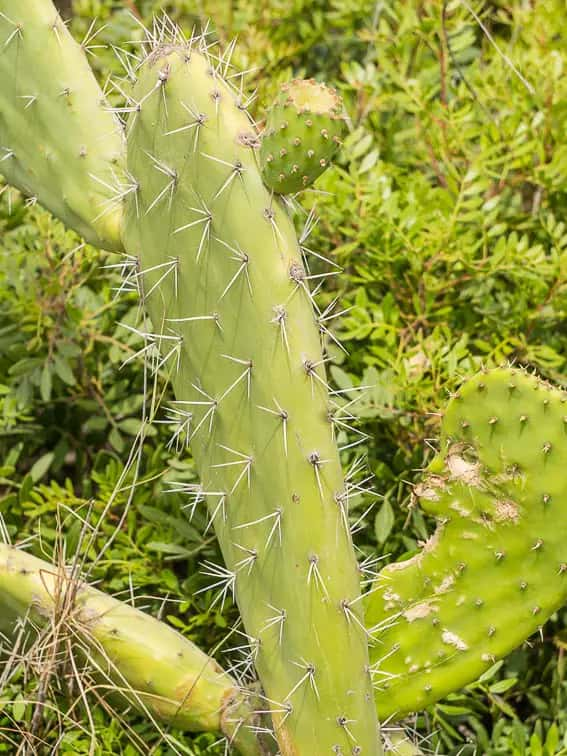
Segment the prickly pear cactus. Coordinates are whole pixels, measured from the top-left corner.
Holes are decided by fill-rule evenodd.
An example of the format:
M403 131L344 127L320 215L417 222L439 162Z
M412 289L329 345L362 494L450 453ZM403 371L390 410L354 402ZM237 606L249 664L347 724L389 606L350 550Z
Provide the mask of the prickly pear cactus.
M259 756L262 752L258 739L245 725L255 722L249 703L232 678L220 669L217 663L168 625L83 583L67 572L14 547L0 543L0 629L10 634L20 622L31 621L26 635L33 636L32 628L58 625L61 638L74 638L76 646L89 661L104 684L114 683L129 702L142 711L170 725L192 731L222 730L244 756Z
M376 695L378 713L383 717L400 716L409 711L418 710L470 682L532 634L567 600L567 395L519 369L500 369L480 374L466 383L450 402L442 423L441 451L428 468L427 479L415 490L425 511L438 517L438 529L416 556L382 569L367 605L367 626L377 628L377 644L370 653L380 687Z
M312 184L315 180L329 165L339 147L346 128L344 109L341 99L335 90L313 79L293 81L283 85L279 96L269 112L261 143L260 154L263 180L273 191L281 194L297 192Z
M124 151L122 128L117 118L110 110L89 66L86 55L92 40L92 30L81 46L71 36L50 0L0 0L0 174L31 198L36 199L92 244L109 249L121 249L120 230L122 204L116 201L116 186L122 178Z
M127 252L138 261L143 300L153 323L144 333L148 345L161 348L161 366L170 371L182 425L190 439L202 482L196 498L206 500L227 567L211 568L222 594L234 590L249 641L250 659L256 666L265 691L264 708L271 712L281 754L381 754L368 665L367 639L363 623L358 574L345 511L347 499L330 416L320 334L296 237L284 207L264 186L255 160L256 133L235 93L220 75L223 64L209 54L204 40L190 45L157 45L143 64L133 91L128 132L128 170L138 189L129 197L124 235Z

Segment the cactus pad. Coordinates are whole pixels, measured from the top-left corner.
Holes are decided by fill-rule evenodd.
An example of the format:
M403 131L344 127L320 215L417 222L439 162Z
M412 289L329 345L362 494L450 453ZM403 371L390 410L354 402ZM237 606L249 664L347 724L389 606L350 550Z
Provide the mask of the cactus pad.
M158 45L143 64L131 96L137 105L128 122L128 170L139 190L128 198L124 239L128 253L139 260L142 296L153 326L144 328L145 340L161 349L161 366L171 375L178 412L186 426L201 480L195 503L206 500L226 565L209 569L223 596L234 590L249 641L249 661L259 672L282 755L329 753L374 755L381 752L368 668L367 640L362 618L358 572L344 512L346 494L329 411L320 335L297 239L283 203L264 187L256 161L257 133L203 40L192 45Z
M342 101L334 89L310 79L306 80L295 80L283 86L277 99L269 112L265 129L262 138L260 153L263 180L270 189L281 194L297 192L307 187L326 169L339 148L345 129L345 122Z
M77 649L91 662L90 667L104 683L113 682L128 701L144 712L172 726L191 731L221 730L245 756L258 756L263 752L256 738L244 724L255 720L245 696L230 676L223 672L217 663L170 626L79 581L63 568L58 568L19 549L0 543L0 627L3 632L12 633L31 610L30 628L58 626L60 639L73 638Z
M110 112L87 61L88 37L82 47L73 39L50 0L0 0L0 173L13 185L42 204L92 244L108 249L121 249L120 230L121 205L114 202L114 187L122 178L121 168L124 152L122 129L117 117Z
M381 717L398 716L418 710L470 682L531 635L567 600L567 395L519 369L500 369L483 373L468 381L450 402L442 423L441 450L429 466L427 478L415 489L424 510L438 518L438 529L419 553L408 560L389 565L381 571L367 605L367 625L375 627L377 644L370 652L379 687L375 696Z

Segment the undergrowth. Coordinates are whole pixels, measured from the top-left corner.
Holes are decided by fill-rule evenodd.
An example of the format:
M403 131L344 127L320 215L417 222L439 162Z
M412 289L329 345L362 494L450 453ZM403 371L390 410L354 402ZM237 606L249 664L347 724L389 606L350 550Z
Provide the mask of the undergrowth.
M435 447L442 405L463 379L482 367L511 362L526 366L559 385L567 386L567 150L564 137L567 114L567 36L563 2L421 2L353 0L276 0L269 2L206 0L145 1L76 0L70 29L81 39L95 16L101 24L93 66L104 82L106 71L121 72L112 48L141 37L140 21L163 9L188 31L211 17L210 33L224 43L238 35L234 64L249 70L248 87L259 91L257 103L269 102L280 82L292 76L315 76L337 87L346 100L351 129L336 166L299 200L319 217L307 245L344 269L318 295L322 308L339 297L333 330L349 354L332 347L336 360L330 372L336 387L368 386L351 408L364 442L343 452L346 467L362 455L374 476L375 497L353 513L353 521L364 514L356 541L363 554L379 553L392 560L412 553L435 527L415 508L412 488ZM170 396L165 375L152 378L135 355L141 344L127 326L135 323L138 301L122 287L116 257L90 248L43 211L5 187L0 208L0 511L13 542L33 537L33 550L49 559L62 542L68 555L79 547L83 528L97 528L88 552L90 578L101 587L162 616L225 664L230 664L222 648L238 645L227 634L238 618L233 605L211 607L214 592L195 593L208 584L198 567L204 559L220 562L220 553L199 506L189 521L186 500L172 482L196 480L189 451L170 444L171 428L162 412L141 436L141 419L155 396ZM529 642L470 686L410 720L428 750L442 754L501 754L543 756L567 752L566 680L567 611L561 611ZM43 706L40 725L30 736L38 684L22 666L0 693L0 753L17 753L25 742L29 753L108 754L224 753L213 735L172 734L173 742L132 712L112 713L92 700L92 728L66 722L62 729L56 706L66 707L65 674L53 685L53 708Z

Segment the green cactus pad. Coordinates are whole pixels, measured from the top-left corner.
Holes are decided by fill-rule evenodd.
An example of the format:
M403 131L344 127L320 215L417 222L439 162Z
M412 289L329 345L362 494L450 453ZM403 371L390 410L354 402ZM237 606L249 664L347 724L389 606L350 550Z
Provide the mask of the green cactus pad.
M192 46L158 46L144 63L131 96L139 105L128 124L128 170L140 188L128 201L124 237L127 253L139 259L144 301L153 325L144 327L146 340L161 348L163 369L171 375L178 413L183 414L202 485L195 495L206 503L224 555L225 567L210 566L211 581L227 592L234 589L250 645L250 660L258 670L282 754L381 754L368 667L367 639L363 625L358 572L348 528L344 528L344 483L329 413L320 337L297 239L283 203L271 195L262 182L254 151L258 136L232 88L220 77L217 58L210 57L204 41Z
M92 244L109 249L121 249L120 231L121 205L113 201L116 183L123 179L121 167L124 153L122 128L116 116L109 111L86 58L87 39L83 47L74 41L50 0L0 0L0 173L13 185L42 204Z
M367 626L375 628L376 645L371 649L378 713L383 717L399 716L418 710L470 682L528 638L567 600L567 540L567 395L518 369L500 369L480 374L467 382L450 402L442 423L441 450L429 466L427 478L415 489L424 510L438 518L438 528L419 553L408 560L390 565L382 570L367 603Z
M329 165L340 145L346 127L342 101L335 90L311 79L307 80L295 80L283 86L275 103L269 112L261 143L260 156L263 180L268 187L279 194L295 193L309 186Z
M222 670L216 662L170 626L79 581L63 568L58 568L15 547L0 543L0 629L9 635L15 632L24 618L29 619L28 642L33 640L32 628L48 628L59 623L59 638L75 638L74 648L87 658L95 675L112 690L114 684L124 697L138 709L169 725L192 731L223 731L244 756L259 756L263 752L257 739L244 724L256 721L244 694L233 679Z

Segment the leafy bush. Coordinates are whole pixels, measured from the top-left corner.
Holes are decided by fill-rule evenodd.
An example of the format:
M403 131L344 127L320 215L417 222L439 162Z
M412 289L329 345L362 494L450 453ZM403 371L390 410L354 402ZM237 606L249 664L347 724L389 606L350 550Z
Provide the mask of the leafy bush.
M515 362L567 386L567 258L566 195L567 40L562 2L426 2L359 0L276 0L271 3L227 2L77 0L71 27L78 38L86 33L93 15L107 23L96 37L96 71L121 70L112 45L126 46L143 34L132 13L146 19L162 8L187 29L212 19L211 34L225 42L237 33L239 40L233 63L250 71L248 87L259 91L258 103L268 103L279 83L292 75L311 75L335 85L346 99L351 129L336 167L299 199L306 213L314 209L319 219L305 244L343 269L318 296L323 309L337 299L332 329L349 354L336 347L331 376L337 387L368 386L349 409L361 434L344 439L363 442L343 452L346 467L365 457L378 495L358 503L358 545L365 554L382 554L394 559L414 551L434 526L415 508L411 487L433 451L443 402L464 378L484 366ZM137 305L119 275L118 259L85 246L57 222L10 189L4 189L0 217L0 511L13 540L40 534L39 548L50 557L62 539L68 554L80 546L94 562L91 574L109 590L151 597L145 601L205 649L217 650L237 616L234 607L210 610L213 593L194 593L207 582L197 569L202 558L220 559L199 507L189 523L182 510L188 503L179 493L168 493L174 481L195 481L188 451L168 447L171 432L156 397L169 398L166 375L152 376L136 355L142 344L130 330ZM536 637L465 690L419 715L410 723L435 753L567 754L564 653L567 641L567 612L560 612ZM97 753L135 753L152 743L156 753L201 753L215 738L175 734L169 743L147 723L129 714L125 723L94 706L92 727L99 741ZM6 754L33 725L33 709L25 697L36 683L19 676L0 700ZM66 724L60 753L88 753L92 733ZM60 728L56 713L46 710L40 736L53 748ZM95 531L91 540L79 539L85 519ZM314 255L313 272L329 271L329 265Z

